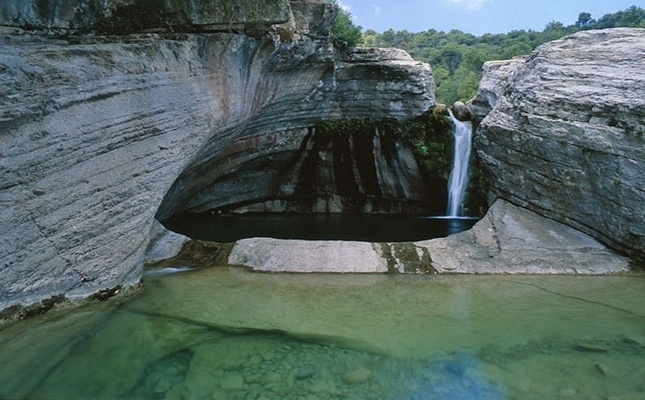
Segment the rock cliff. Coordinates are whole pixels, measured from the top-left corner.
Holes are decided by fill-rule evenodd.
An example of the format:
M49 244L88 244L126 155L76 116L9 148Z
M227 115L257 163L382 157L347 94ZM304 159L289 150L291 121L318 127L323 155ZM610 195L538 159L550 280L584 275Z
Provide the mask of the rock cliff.
M4 1L0 6L1 39L0 64L0 207L0 310L12 305L33 303L57 294L77 299L116 286L136 284L141 276L143 259L157 213L167 215L184 208L187 199L193 207L230 201L256 203L266 199L265 181L280 176L277 172L257 174L268 166L277 170L297 161L298 149L310 146L308 135L312 127L326 120L360 118L399 120L422 114L433 106L433 82L429 66L412 60L406 53L395 50L339 50L328 36L330 4L322 1L282 1L254 2L257 16L276 15L263 22L244 14L235 22L242 31L199 33L149 33L124 36L71 35L45 37L5 26L79 28L71 23L83 7L95 4L90 1L47 1ZM94 9L95 18L86 20L89 27L103 18L119 16L118 7L108 9L108 15ZM186 26L180 17L196 15L183 11L164 30L183 25L189 31L202 25ZM159 2L153 4L225 5L229 2ZM145 2L115 0L96 4L136 6ZM212 194L223 187L238 196L235 200ZM217 25L211 19L190 24ZM217 8L211 14L229 21ZM392 160L405 160L403 149ZM239 172L244 179L230 179Z
M474 114L484 118L476 134L476 145L480 159L488 174L493 192L497 196L583 231L615 249L632 254L645 253L645 89L645 30L624 28L582 32L541 46L526 58L486 64L484 77L478 94L471 104Z
M0 20L4 26L25 27L31 29L48 29L99 30L117 33L127 33L143 30L210 30L255 27L265 27L269 25L286 23L290 21L291 11L289 0L273 0L261 2L246 0L229 1L224 0L47 0L5 0L0 5ZM325 3L321 1L298 1L295 3ZM330 4L326 3L327 8L332 9Z
M221 211L252 212L417 212L427 209L428 190L421 176L414 154L399 138L365 134L347 135L326 135L313 128L299 128L281 132L277 126L241 138L224 148L210 149L203 158L197 158L176 181L161 205L158 214L160 220L186 212ZM214 145L222 146L218 140Z

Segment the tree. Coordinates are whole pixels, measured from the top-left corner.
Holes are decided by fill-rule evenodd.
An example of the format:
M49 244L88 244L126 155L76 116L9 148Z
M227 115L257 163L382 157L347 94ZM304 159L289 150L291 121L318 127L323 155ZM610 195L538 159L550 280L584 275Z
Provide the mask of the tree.
M577 27L582 28L587 27L596 22L593 18L592 20L591 14L587 12L583 12L579 14L577 22L575 24Z
M367 29L369 30L364 31L362 35L362 44L367 47L378 47L379 33L371 29Z
M332 36L347 43L351 47L355 47L363 42L363 38L361 33L362 27L354 24L350 13L345 8L338 6L338 11L337 16L331 31Z
M463 57L462 50L458 46L454 44L450 44L443 49L440 54L441 59L442 63L448 70L451 76L455 71L459 66L461 62Z

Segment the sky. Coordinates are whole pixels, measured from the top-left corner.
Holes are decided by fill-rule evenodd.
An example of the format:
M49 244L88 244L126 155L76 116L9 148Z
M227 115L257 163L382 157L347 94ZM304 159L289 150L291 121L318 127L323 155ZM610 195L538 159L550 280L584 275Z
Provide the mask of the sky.
M624 10L633 5L645 8L645 0L338 0L341 5L347 7L353 16L355 24L362 26L364 30L371 29L380 32L390 29L417 32L433 29L446 32L455 29L474 34L478 36L487 33L506 33L512 30L529 29L540 31L550 22L555 21L561 22L565 25L573 25L581 12L590 12L593 18L598 18L606 14Z

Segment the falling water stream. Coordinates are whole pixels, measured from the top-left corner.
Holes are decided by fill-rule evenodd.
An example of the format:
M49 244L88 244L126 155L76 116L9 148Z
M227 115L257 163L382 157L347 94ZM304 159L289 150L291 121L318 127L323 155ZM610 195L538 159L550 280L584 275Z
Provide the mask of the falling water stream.
M455 139L453 168L449 177L448 190L448 200L447 217L461 217L465 216L464 207L465 196L468 183L468 167L471 151L472 126L470 122L464 122L457 119L449 109L449 113L454 125L454 137Z

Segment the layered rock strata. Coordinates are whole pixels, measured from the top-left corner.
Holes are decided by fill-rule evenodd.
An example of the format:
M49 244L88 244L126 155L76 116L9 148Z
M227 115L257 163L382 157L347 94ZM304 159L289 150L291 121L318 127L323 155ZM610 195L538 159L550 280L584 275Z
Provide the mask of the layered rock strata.
M493 192L497 196L583 231L615 249L636 255L645 253L645 85L645 29L616 29L582 32L541 46L526 58L485 64L485 75L478 94L472 102L474 114L484 117L476 136L476 147L481 161L488 174Z
M347 53L337 49L328 35L329 23L321 19L302 28L303 16L324 12L327 2L294 2L294 8L281 11L298 17L287 24L293 31L266 26L263 35L234 33L110 36L73 36L57 39L21 34L4 34L0 43L0 199L0 309L17 304L28 304L58 294L77 299L106 288L137 283L141 276L143 258L151 237L150 231L164 196L163 213L173 213L191 195L209 186L212 177L232 175L247 162L285 146L300 146L309 128L329 119L350 118L404 119L424 113L433 106L433 82L429 66L412 60L407 54L394 50L359 50ZM214 168L203 175L202 165ZM270 8L281 2L267 2ZM4 2L3 13L11 3Z
M116 33L130 33L129 31L145 29L152 30L193 30L197 29L222 30L244 27L264 27L274 24L288 23L292 17L289 0L273 0L261 2L246 0L99 0L5 0L0 5L0 24L7 26L26 27L32 29L99 30L112 30ZM324 3L319 0L307 3ZM332 9L330 4L326 3L327 9Z

